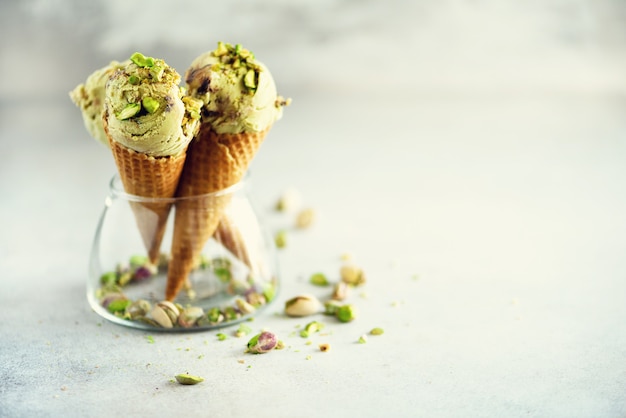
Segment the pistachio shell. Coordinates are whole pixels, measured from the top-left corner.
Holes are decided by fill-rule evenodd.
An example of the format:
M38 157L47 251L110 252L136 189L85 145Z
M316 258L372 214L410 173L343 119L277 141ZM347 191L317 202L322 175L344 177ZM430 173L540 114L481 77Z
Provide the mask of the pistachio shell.
M318 313L322 310L322 305L320 301L314 296L310 295L301 295L293 298L289 300L285 303L285 313L289 316L300 317L312 315Z

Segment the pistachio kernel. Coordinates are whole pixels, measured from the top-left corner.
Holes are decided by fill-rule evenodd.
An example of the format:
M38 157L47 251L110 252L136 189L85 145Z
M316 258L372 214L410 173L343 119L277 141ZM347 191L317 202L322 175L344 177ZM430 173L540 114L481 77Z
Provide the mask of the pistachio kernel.
M297 214L296 221L296 227L301 228L306 228L310 227L313 223L315 218L315 212L313 208L308 208L301 211Z
M219 41L218 44L217 48L213 51L213 55L217 57L228 54L228 50L226 46L223 42Z
M363 344L367 343L367 335L364 334L360 336L358 340L358 343Z
M282 248L286 247L287 243L287 234L285 230L281 230L276 233L274 241L277 248Z
M150 73L151 75L153 80L157 81L161 81L165 70L163 66L157 65L151 66Z
M134 75L130 75L128 81L131 85L136 85L140 83L140 79L138 76Z
M355 319L356 317L356 309L354 306L350 305L344 305L340 307L339 307L335 315L337 319L341 322L349 322Z
M385 332L384 331L382 328L376 327L377 328L373 328L370 332L371 335L381 335Z
M266 353L277 347L278 341L275 334L265 331L256 335L250 339L247 345L247 351L254 354L261 354Z
M254 70L250 69L246 73L243 80L244 84L245 87L251 90L255 90L257 86L256 77L256 73Z
M183 373L185 374L179 374L175 376L176 381L181 384L184 385L194 385L200 383L205 380L202 377L198 376L191 375L187 373Z
M318 286L325 286L329 285L329 281L326 276L322 273L315 273L310 277L309 282L312 284Z
M154 64L154 58L150 57L147 57L142 54L138 52L135 52L130 58L131 61L139 67L152 67Z
M149 96L145 96L142 101L142 105L146 110L147 112L151 114L155 112L159 107L160 105L159 101Z
M125 120L130 118L136 115L140 112L142 106L138 103L129 103L118 113L116 114L116 118L119 120Z

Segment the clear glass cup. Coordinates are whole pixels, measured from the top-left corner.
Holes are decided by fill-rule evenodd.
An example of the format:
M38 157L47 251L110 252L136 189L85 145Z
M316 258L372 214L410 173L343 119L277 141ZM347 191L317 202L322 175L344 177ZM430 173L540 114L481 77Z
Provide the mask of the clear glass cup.
M146 198L126 193L118 176L114 176L110 183L110 191L97 227L91 252L87 291L88 301L95 312L113 322L138 329L166 331L207 330L235 324L248 319L267 307L274 299L279 289L278 269L274 242L264 229L248 196L248 179L219 192L186 198ZM183 222L193 233L181 234L173 248L175 230L179 214L181 219L192 220L191 225L198 229L190 229L189 222ZM180 291L166 301L167 283L182 282ZM177 271L179 265L188 266L189 272L183 277L168 278L168 270ZM201 228L209 238L188 244L200 235ZM195 250L192 258L187 252L179 250L186 247L186 243Z

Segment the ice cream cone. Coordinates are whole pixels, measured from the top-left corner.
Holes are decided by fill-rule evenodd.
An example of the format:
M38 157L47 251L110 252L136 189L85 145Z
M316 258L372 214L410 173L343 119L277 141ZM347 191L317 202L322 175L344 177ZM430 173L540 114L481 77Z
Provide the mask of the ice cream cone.
M173 236L166 292L166 300L173 300L184 286L192 269L196 265L205 244L212 235L217 234L217 239L224 238L223 244L245 263L247 255L242 252L240 238L229 228L227 218L223 218L225 208L230 201L231 194L227 189L241 181L269 129L261 132L248 132L236 134L217 134L207 125L201 125L200 131L189 147L186 160L176 193L176 197L190 197L178 201L176 205ZM221 220L222 228L218 229Z
M109 138L110 145L124 189L127 193L145 198L170 198L174 197L186 157L185 152L175 156L153 157L146 154L137 152ZM160 254L160 248L172 202L147 201L135 202L130 201L131 205L141 237L146 248L151 263L157 264ZM106 118L104 118L105 133L108 131Z

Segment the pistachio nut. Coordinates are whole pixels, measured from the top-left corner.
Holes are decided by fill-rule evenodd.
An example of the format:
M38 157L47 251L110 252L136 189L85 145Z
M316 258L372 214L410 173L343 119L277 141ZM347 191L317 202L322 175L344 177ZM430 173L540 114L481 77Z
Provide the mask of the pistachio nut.
M301 295L290 299L285 304L285 314L289 316L295 317L299 317L308 316L318 313L322 310L322 306L320 301L314 296L310 295Z
M175 376L176 381L181 384L184 385L194 385L200 383L205 380L202 377L198 376L191 375L187 373L183 373L185 374L179 374Z
M266 353L276 348L278 341L275 334L267 331L264 331L250 339L247 345L248 349L247 351L254 354L261 354Z
M195 325L199 318L201 318L204 314L203 308L196 306L192 306L183 309L180 313L178 319L178 323L181 327L185 328L189 328Z
M256 309L253 305L240 298L235 299L235 303L240 312L245 315L253 313Z
M172 328L175 323L176 325L180 313L179 309L172 302L166 301L161 301L156 304L152 310L151 313L152 318L161 326L165 328Z

